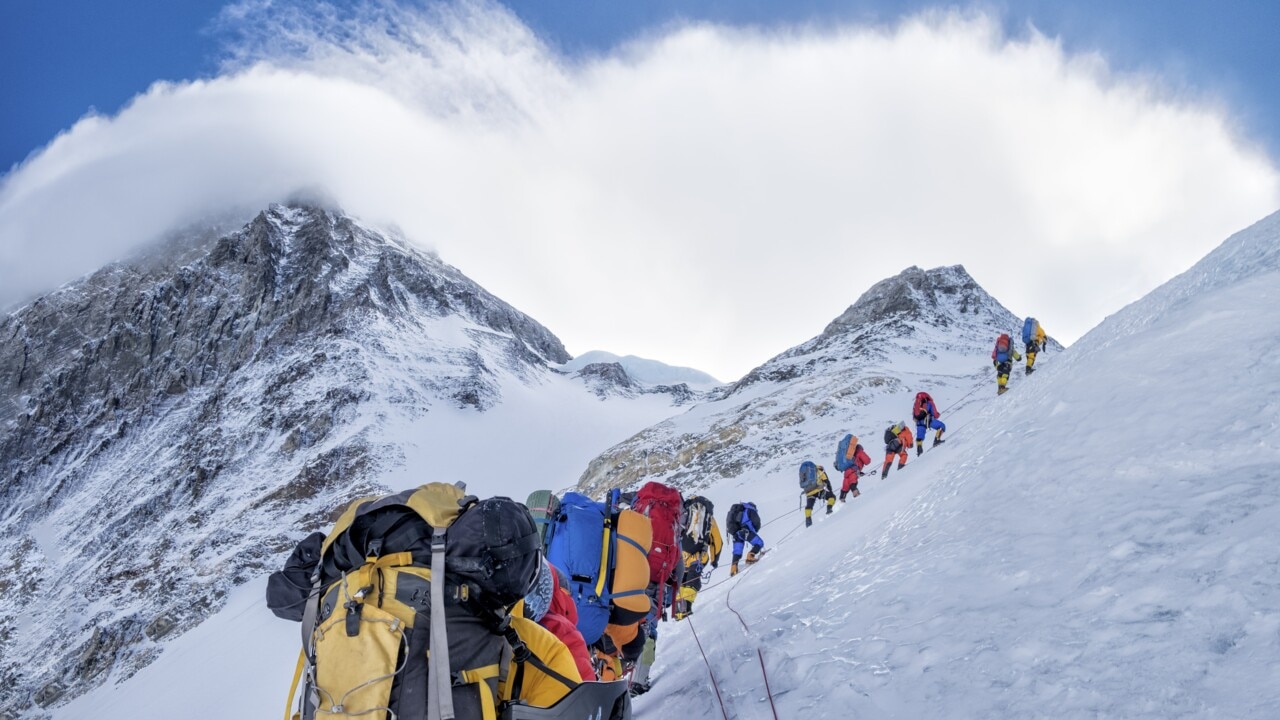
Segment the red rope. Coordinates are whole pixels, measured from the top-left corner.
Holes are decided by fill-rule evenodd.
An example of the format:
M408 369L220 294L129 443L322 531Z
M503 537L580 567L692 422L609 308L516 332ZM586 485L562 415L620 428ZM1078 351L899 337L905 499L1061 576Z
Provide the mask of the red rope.
M704 663L707 667L708 671L717 699L722 711L725 720L729 720L714 673L694 628L691 618L685 618L688 624L704 660Z
M774 720L778 720L778 714L771 691L763 657L762 651L758 646L757 650L767 693L773 714Z

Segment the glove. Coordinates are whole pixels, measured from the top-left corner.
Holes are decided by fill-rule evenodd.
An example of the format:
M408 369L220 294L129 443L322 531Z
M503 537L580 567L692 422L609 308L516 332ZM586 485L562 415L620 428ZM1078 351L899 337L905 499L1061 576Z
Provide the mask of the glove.
M710 564L711 570L718 569L718 559Z

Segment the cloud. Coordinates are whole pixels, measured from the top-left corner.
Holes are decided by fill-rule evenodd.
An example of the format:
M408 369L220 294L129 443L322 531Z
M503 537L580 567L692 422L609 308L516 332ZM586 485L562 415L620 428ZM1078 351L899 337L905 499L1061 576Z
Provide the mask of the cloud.
M661 359L730 378L816 333L873 283L906 267L960 263L1016 313L1036 314L1051 333L1070 339L1186 267L1230 234L1280 207L1280 175L1263 152L1237 133L1227 107L1179 95L1150 77L1115 74L1100 55L1070 55L1051 37L1006 37L998 21L980 14L925 13L890 27L740 29L686 24L591 58L561 57L502 7L477 1L417 8L377 3L357 11L263 2L234 5L221 19L232 44L224 73L211 80L154 86L114 117L87 116L0 182L0 305L42 291L139 247L177 225L230 208L256 208L307 187L321 187L351 213L374 222L391 223L560 335L573 353L599 348Z

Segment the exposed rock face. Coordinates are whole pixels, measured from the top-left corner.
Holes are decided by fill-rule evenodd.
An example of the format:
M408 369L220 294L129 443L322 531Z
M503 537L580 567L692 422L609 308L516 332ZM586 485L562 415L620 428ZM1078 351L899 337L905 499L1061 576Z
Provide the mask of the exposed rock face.
M611 394L634 394L640 387L631 379L621 365L617 363L595 363L587 365L577 372L576 376L583 380L594 389L596 393L602 397Z
M674 405L685 405L708 396L706 392L700 393L691 389L686 383L671 385L648 385L635 381L619 362L587 364L571 375L581 380L601 399L612 397L637 397L641 395L668 395Z
M569 357L557 337L442 262L332 211L306 206L274 206L232 235L188 238L164 258L111 266L0 319L0 640L0 714L16 715L74 697L112 673L127 676L159 652L154 642L188 629L217 608L230 588L271 568L301 530L325 524L332 510L357 493L378 491L379 470L402 460L399 448L383 439L387 415L416 416L441 408L487 409L500 400L503 377L538 383Z
M910 395L926 383L936 397L958 397L990 379L990 347L999 333L1020 331L1022 322L984 291L960 265L924 271L914 266L872 287L817 337L764 363L706 403L648 429L605 452L591 462L579 480L578 489L592 495L613 487L629 487L645 479L657 479L684 489L701 489L718 480L765 469L797 454L811 452L821 461L852 420L888 396ZM886 422L905 418L910 400L905 399L900 416L884 418Z

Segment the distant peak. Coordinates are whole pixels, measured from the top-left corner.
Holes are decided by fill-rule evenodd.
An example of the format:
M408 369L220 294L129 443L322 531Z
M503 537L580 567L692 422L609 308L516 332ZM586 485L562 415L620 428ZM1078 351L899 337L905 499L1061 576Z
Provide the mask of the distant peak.
M906 319L929 319L940 306L942 297L958 299L961 311L967 311L971 304L991 299L989 295L969 274L961 264L924 270L916 266L909 267L897 275L878 282L870 288L852 305L826 328L823 334L828 335L853 327L894 316L902 316Z

